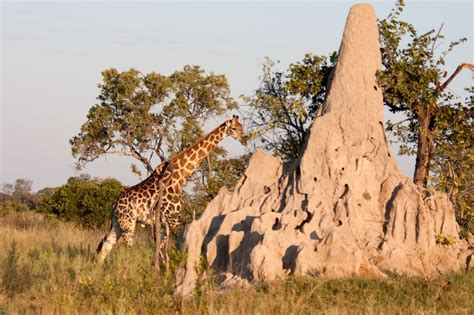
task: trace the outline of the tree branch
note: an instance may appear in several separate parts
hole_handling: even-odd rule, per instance
[[[130,145],[130,149],[133,154],[133,156],[139,160],[144,164],[146,168],[148,173],[149,173],[153,172],[153,168],[151,166],[148,160],[139,153],[134,147]]]
[[[165,161],[166,159],[164,156],[163,151],[161,148],[163,139],[164,138],[160,136],[159,138],[155,140],[154,153],[159,157],[161,162]]]
[[[433,44],[431,50],[431,55],[433,55],[435,47],[435,45],[440,35],[442,29],[444,25],[444,23],[442,23],[435,37],[434,36]]]
[[[473,64],[463,63],[461,64],[460,64],[449,78],[441,85],[440,85],[438,81],[437,86],[437,90],[440,92],[444,90],[459,73],[463,68],[467,68],[471,70],[472,71],[474,71],[474,66]]]

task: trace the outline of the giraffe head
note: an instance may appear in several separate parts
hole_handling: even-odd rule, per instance
[[[246,145],[247,141],[243,131],[243,127],[239,120],[239,116],[233,115],[233,118],[225,122],[225,127],[226,127],[225,131],[228,136],[231,136],[240,142],[242,143],[240,144]]]

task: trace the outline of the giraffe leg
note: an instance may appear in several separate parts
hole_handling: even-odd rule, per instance
[[[162,232],[160,233],[161,235],[159,246],[159,255],[161,263],[164,264],[166,260],[166,234]]]
[[[124,242],[128,245],[126,246],[130,247],[133,245],[134,239],[134,232],[136,223],[135,220],[132,224],[125,229],[122,229],[122,235]]]
[[[111,226],[108,232],[104,238],[99,245],[98,250],[97,248],[98,254],[98,261],[102,263],[106,258],[122,234],[122,232],[118,223],[115,217],[112,218]]]
[[[170,235],[168,226],[165,222],[165,229],[164,233],[162,233],[161,241],[159,245],[159,256],[161,261],[165,266],[166,270],[168,270],[169,266],[169,260],[168,249],[169,239]]]
[[[166,270],[170,269],[169,268],[169,249],[170,231],[169,226],[166,222],[165,225],[165,234],[166,232],[164,248],[165,266]]]
[[[175,225],[178,221],[177,216],[180,211],[181,207],[181,201],[178,194],[174,193],[169,193],[164,199],[164,204],[161,217],[162,225],[165,229],[163,237],[160,244],[160,256],[165,266],[166,270],[168,270],[170,261],[169,254],[169,244],[171,237],[171,228],[175,228]]]

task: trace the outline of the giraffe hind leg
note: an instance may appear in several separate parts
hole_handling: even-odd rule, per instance
[[[110,229],[102,240],[97,249],[98,255],[98,260],[99,262],[103,262],[106,258],[120,237],[121,237],[122,233],[121,229],[115,217],[113,217],[111,221]]]

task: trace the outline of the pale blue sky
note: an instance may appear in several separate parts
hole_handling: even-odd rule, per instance
[[[101,71],[110,67],[126,70],[133,67],[145,73],[153,71],[169,74],[187,64],[198,64],[208,71],[227,75],[234,97],[244,94],[249,95],[256,88],[264,56],[281,61],[282,70],[290,63],[300,60],[307,52],[325,54],[338,49],[347,13],[353,1],[287,3],[283,2],[239,3],[123,3],[110,1],[103,3],[64,3],[2,2],[1,7],[1,61],[1,156],[0,183],[12,182],[17,178],[27,178],[33,181],[35,190],[48,186],[59,186],[75,174],[68,140],[77,133],[97,95]],[[461,62],[473,62],[473,6],[471,1],[458,2],[454,1],[407,1],[404,18],[415,25],[420,33],[438,27],[444,22],[445,43],[465,36],[470,41],[450,55],[446,69],[451,71]],[[126,158],[109,156],[90,164],[84,171],[94,176],[105,177],[112,176],[129,185],[136,183],[138,179],[130,173],[129,162]],[[385,18],[395,2],[389,1],[372,1],[379,18]],[[455,92],[472,82],[472,74],[466,71],[457,78],[452,87]],[[400,159],[402,170],[411,176],[414,160]],[[240,151],[240,143],[227,139],[224,144],[234,152]],[[218,123],[210,121],[209,128]]]

